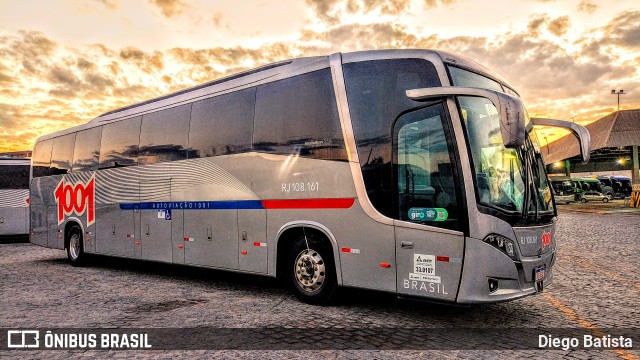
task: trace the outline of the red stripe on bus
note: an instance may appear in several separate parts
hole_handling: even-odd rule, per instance
[[[352,207],[355,201],[355,198],[326,198],[322,199],[300,199],[278,200],[262,200],[262,204],[265,209],[346,209]]]

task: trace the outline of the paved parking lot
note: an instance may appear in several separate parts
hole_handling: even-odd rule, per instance
[[[640,324],[640,273],[638,257],[640,253],[640,215],[624,213],[597,214],[577,212],[561,207],[557,236],[559,256],[555,269],[555,283],[541,294],[512,302],[474,307],[457,307],[395,299],[393,295],[357,290],[344,290],[336,306],[316,307],[300,303],[273,279],[210,270],[140,262],[102,257],[94,258],[91,267],[75,268],[67,264],[65,252],[24,244],[0,244],[0,328],[92,328],[118,327],[195,328],[199,327],[255,329],[269,327],[281,327],[300,332],[300,338],[313,344],[319,330],[335,331],[340,328],[385,329],[421,328],[428,329],[480,328],[490,332],[516,332],[526,328],[555,328],[588,329],[596,334],[618,329],[634,329],[637,335]],[[226,350],[214,351],[113,351],[109,353],[92,351],[48,351],[36,357],[60,358],[93,356],[178,358],[219,356],[233,358],[246,356],[264,358],[492,358],[547,358],[552,355],[568,358],[640,358],[640,352],[635,350],[569,351],[429,350],[404,351],[346,350],[314,350],[312,345],[305,350],[255,351]],[[0,351],[0,357],[34,357],[36,353]],[[400,331],[399,336],[408,342],[420,340]],[[473,338],[460,337],[458,341],[466,347]]]

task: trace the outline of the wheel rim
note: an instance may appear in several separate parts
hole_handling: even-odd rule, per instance
[[[70,258],[71,256],[72,260],[76,260],[79,256],[80,252],[80,238],[78,234],[74,233],[72,235],[70,239],[69,248]]]
[[[319,290],[324,283],[325,275],[325,263],[319,253],[312,249],[305,249],[298,254],[294,266],[295,279],[300,288],[307,292],[315,292]]]

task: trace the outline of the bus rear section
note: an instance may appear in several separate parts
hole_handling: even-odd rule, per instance
[[[24,236],[28,234],[29,224],[29,179],[30,159],[22,158],[0,158],[0,236],[7,237]]]

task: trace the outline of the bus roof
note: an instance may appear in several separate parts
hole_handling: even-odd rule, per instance
[[[172,93],[109,111],[83,124],[39,137],[36,142],[117,121],[196,101],[277,80],[329,67],[329,56],[313,56],[280,61],[231,75]],[[346,57],[357,60],[350,61],[366,61],[384,58],[388,55],[393,58],[428,56],[436,56],[446,64],[466,69],[490,78],[515,91],[507,81],[487,68],[469,59],[441,51],[422,49],[395,49],[391,50],[373,50],[345,53],[335,53],[342,56],[344,61]]]
[[[31,165],[31,159],[29,158],[14,158],[6,157],[8,158],[0,157],[0,165]]]

